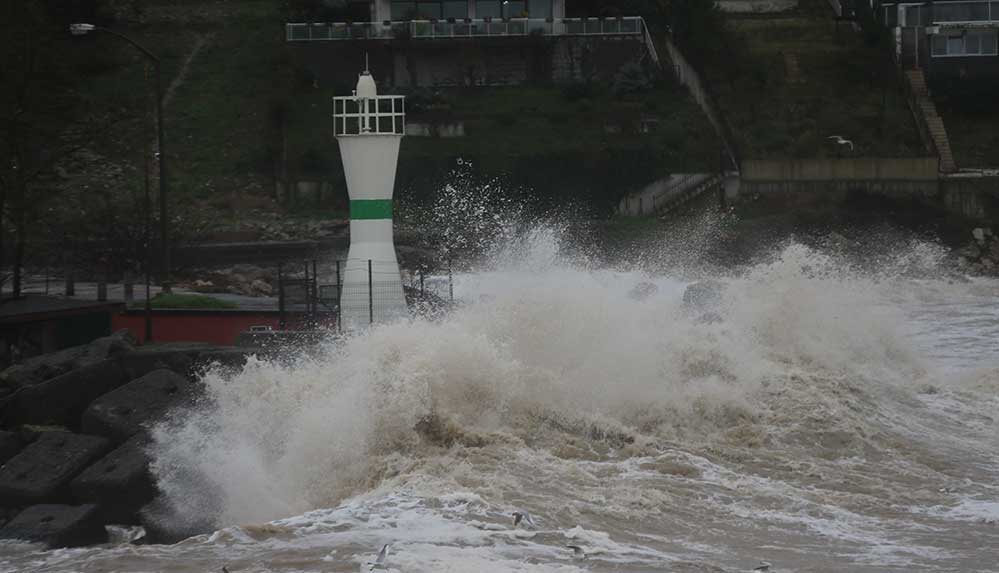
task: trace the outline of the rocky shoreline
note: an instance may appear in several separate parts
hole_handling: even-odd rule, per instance
[[[146,542],[173,542],[190,532],[172,532],[156,519],[157,490],[149,468],[149,430],[173,409],[193,405],[202,394],[201,374],[214,364],[237,369],[245,363],[248,349],[185,345],[138,348],[126,330],[89,344],[30,359],[0,372],[0,539],[13,539],[42,543],[51,548],[106,543],[111,531],[132,530],[127,539],[141,539]]]
[[[994,235],[990,228],[975,228],[972,232],[972,238],[967,245],[956,250],[958,268],[973,275],[994,276],[999,276],[999,236]]]

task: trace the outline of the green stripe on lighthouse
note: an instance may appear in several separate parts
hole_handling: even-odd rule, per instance
[[[350,200],[350,218],[354,220],[392,219],[392,199],[379,199],[377,200]]]

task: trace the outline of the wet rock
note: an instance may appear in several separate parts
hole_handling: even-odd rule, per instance
[[[20,452],[24,445],[24,440],[17,434],[13,432],[0,431],[0,467],[15,455]]]
[[[117,359],[128,379],[134,380],[156,370],[167,369],[183,375],[189,375],[192,371],[197,354],[208,347],[201,343],[197,344],[161,346],[139,349],[120,356]]]
[[[722,296],[724,287],[720,282],[712,280],[704,280],[689,285],[685,290],[683,297],[683,306],[689,310],[709,311],[717,307],[722,301]]]
[[[219,508],[204,507],[200,515],[187,514],[179,516],[162,498],[158,498],[141,509],[140,516],[141,524],[147,534],[143,540],[147,543],[164,544],[173,544],[193,536],[210,532],[217,529],[211,517]]]
[[[629,291],[628,295],[631,299],[640,301],[648,298],[658,292],[658,287],[653,283],[646,281],[644,281],[639,283]]]
[[[71,488],[75,498],[81,501],[97,504],[100,508],[103,519],[107,522],[122,524],[131,524],[138,523],[140,509],[154,498],[156,491],[149,469],[149,459],[147,454],[148,438],[142,434],[138,434],[98,461],[90,466],[71,482]]]
[[[14,387],[23,387],[33,385],[79,368],[100,362],[108,358],[133,349],[136,341],[126,329],[109,336],[96,339],[89,344],[69,348],[28,359],[22,363],[9,367],[0,374],[0,381]]]
[[[106,542],[107,534],[100,519],[96,505],[83,505],[77,506],[46,504],[32,506],[23,510],[0,530],[0,539],[16,539],[47,544],[51,548],[72,547]]]
[[[24,388],[16,396],[5,412],[5,418],[9,423],[26,424],[54,424],[77,429],[81,415],[89,403],[106,393],[119,387],[129,380],[119,364],[113,359],[107,359],[68,372],[43,382]]]
[[[101,397],[92,403],[83,414],[81,426],[84,432],[104,436],[117,443],[121,443],[147,426],[154,424],[164,415],[167,410],[181,402],[193,386],[186,378],[169,370],[156,370]]]
[[[250,355],[255,354],[255,350],[246,348],[229,347],[227,348],[215,348],[199,353],[194,363],[194,371],[199,374],[210,368],[219,367],[231,371],[240,371],[245,365]]]
[[[107,440],[96,436],[82,435],[58,431],[42,432],[38,438],[9,460],[0,469],[0,504],[8,506],[21,506],[34,503],[63,501],[69,499],[69,484],[71,479],[107,451],[110,445]]]
[[[254,295],[267,296],[271,296],[273,293],[273,289],[270,284],[260,279],[254,279],[250,285],[250,290]]]

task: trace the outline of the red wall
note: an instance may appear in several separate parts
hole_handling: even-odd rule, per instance
[[[153,338],[155,342],[201,342],[219,345],[234,345],[237,335],[253,326],[266,325],[278,330],[279,320],[277,313],[219,313],[210,314],[152,313]],[[144,341],[145,325],[143,313],[121,313],[112,316],[112,331],[127,328],[140,342]]]

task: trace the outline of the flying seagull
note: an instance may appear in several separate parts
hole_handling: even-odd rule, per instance
[[[854,150],[854,146],[853,142],[842,137],[843,136],[834,135],[832,136],[828,136],[827,139],[835,140],[835,143],[842,145],[849,145],[852,152]]]
[[[566,547],[572,549],[574,558],[579,559],[586,559],[587,555],[581,547],[576,545],[566,545]]]
[[[514,518],[514,527],[516,527],[522,523],[522,522],[531,527],[535,527],[535,523],[531,515],[525,511],[516,511],[512,514]]]
[[[753,569],[752,571],[756,572],[765,573],[769,572],[772,566],[772,564],[766,561],[761,561],[761,564]]]
[[[370,567],[369,571],[377,569],[386,569],[385,562],[387,557],[389,544],[385,544],[380,551],[377,556],[375,562],[369,562]]]

